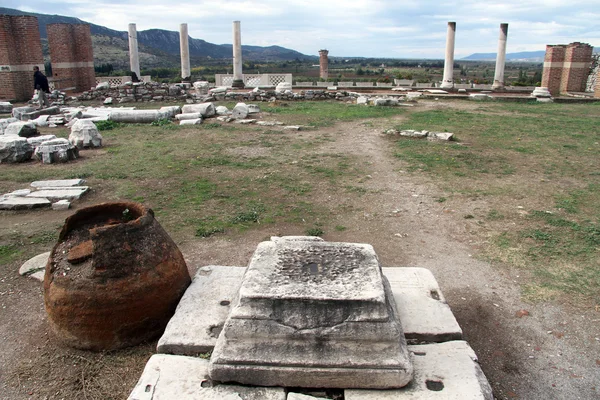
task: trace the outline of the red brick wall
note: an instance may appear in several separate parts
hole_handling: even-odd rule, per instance
[[[0,99],[23,101],[29,100],[33,93],[33,65],[39,65],[43,71],[43,57],[37,17],[27,16],[16,16],[0,15],[0,66],[11,66],[11,71],[0,71]]]
[[[319,51],[320,59],[320,78],[325,79],[329,78],[328,77],[328,51],[326,50],[321,50]]]
[[[547,45],[544,62],[544,66],[542,76],[542,81],[541,83],[542,87],[547,87],[550,92],[553,96],[558,96],[560,93],[561,83],[566,50],[566,45]]]
[[[49,47],[55,85],[60,88],[67,88],[74,87],[74,92],[80,92],[88,90],[95,85],[95,74],[93,64],[93,53],[90,26],[86,24],[48,24],[47,28]],[[60,65],[66,63],[72,64],[76,63],[79,65]]]
[[[565,66],[563,70],[561,82],[560,92],[585,92],[587,80],[589,74],[592,58],[593,48],[591,45],[583,43],[576,42],[567,45],[565,55]]]

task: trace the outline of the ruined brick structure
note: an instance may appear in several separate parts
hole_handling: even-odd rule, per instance
[[[53,78],[57,89],[81,92],[88,90],[96,85],[93,58],[93,52],[90,28],[89,24],[67,24],[59,23],[57,24],[47,24],[47,31],[52,66]]]
[[[0,15],[0,99],[21,101],[25,101],[32,98],[33,92],[33,67],[38,65],[43,72],[44,64],[37,17],[27,16],[16,16]]]
[[[542,78],[542,86],[547,87],[551,94],[555,96],[565,92],[583,92],[585,89],[592,58],[593,47],[584,43],[575,42],[568,45],[547,45]]]
[[[321,50],[319,51],[320,61],[320,78],[325,80],[328,79],[328,50]]]

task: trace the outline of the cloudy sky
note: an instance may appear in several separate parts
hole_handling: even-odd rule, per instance
[[[599,0],[464,0],[457,2],[438,0],[227,0],[220,1],[189,0],[50,0],[44,1],[2,0],[2,6],[33,12],[73,16],[92,23],[123,31],[127,30],[128,23],[136,23],[138,31],[153,28],[159,28],[177,31],[180,23],[187,22],[190,36],[219,44],[232,42],[231,21],[241,20],[242,44],[263,46],[278,45],[294,49],[303,53],[317,55],[319,49],[327,48],[332,56],[347,56],[413,58],[443,58],[444,54],[447,21],[457,21],[455,58],[460,58],[476,52],[496,52],[500,23],[509,23],[507,52],[544,50],[546,44],[563,44],[578,41],[600,46],[600,13]]]

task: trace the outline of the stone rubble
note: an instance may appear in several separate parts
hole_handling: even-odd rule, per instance
[[[187,119],[181,120],[179,125],[183,126],[190,125],[198,125],[202,124],[203,120],[202,118],[198,118],[194,119]]]
[[[102,147],[102,139],[103,139],[96,126],[93,121],[82,119],[76,121],[71,127],[71,132],[68,139],[70,143],[77,147],[78,149],[87,148],[93,148]]]
[[[41,161],[45,164],[57,163],[62,163],[77,159],[79,156],[78,148],[72,144],[69,140],[62,138],[57,138],[42,143],[36,148],[34,153],[37,159]]]
[[[44,279],[45,268],[47,263],[50,256],[50,252],[45,252],[34,257],[25,262],[19,269],[19,273],[21,276],[25,276],[33,278],[42,282]]]
[[[231,116],[235,119],[242,120],[246,119],[249,113],[249,107],[244,103],[237,103],[235,107],[233,108]]]
[[[12,113],[13,107],[13,105],[9,102],[0,102],[0,114],[5,114]]]
[[[11,123],[6,127],[4,131],[4,135],[13,135],[22,137],[26,138],[34,136],[39,135],[39,132],[35,124],[31,122],[18,121]]]
[[[405,137],[420,138],[426,138],[429,140],[434,140],[449,141],[453,140],[454,134],[449,132],[431,132],[424,130],[420,131],[416,130],[403,130],[389,129],[383,132],[383,133],[387,135],[396,135]]]
[[[0,119],[0,135],[3,135],[7,126],[12,123],[14,122],[18,122],[19,120],[15,118],[11,117],[10,118]]]
[[[0,138],[0,163],[16,163],[30,160],[34,152],[34,148],[29,144],[27,139],[16,135],[2,135]]]

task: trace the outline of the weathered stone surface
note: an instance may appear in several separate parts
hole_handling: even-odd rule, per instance
[[[152,356],[146,365],[141,377],[128,399],[133,400],[246,400],[286,400],[285,390],[281,388],[246,387],[242,386],[218,384],[212,382],[207,374],[208,361],[203,359],[183,356],[157,354]]]
[[[31,190],[27,189],[21,189],[5,194],[4,196],[23,197],[31,193]]]
[[[222,86],[221,87],[217,87],[209,90],[209,93],[214,94],[223,94],[227,92],[228,91],[228,87]]]
[[[531,94],[531,97],[545,98],[549,98],[552,97],[552,96],[547,87],[536,87]]]
[[[218,336],[222,329],[230,309],[230,305],[234,300],[242,280],[246,268],[240,267],[214,266],[207,266],[199,269],[176,309],[174,316],[169,322],[163,335],[158,342],[157,352],[182,355],[192,355],[209,352],[214,348]]]
[[[12,135],[2,135],[0,138],[0,163],[14,163],[26,161],[30,159],[34,151],[33,147],[28,142],[26,138]]]
[[[11,113],[13,109],[13,105],[9,102],[0,102],[0,113],[4,114],[5,113]]]
[[[282,122],[274,121],[257,121],[257,125],[266,126],[276,126],[283,125],[283,123]]]
[[[167,113],[160,112],[159,110],[117,110],[119,109],[110,111],[109,119],[116,122],[133,123],[150,123],[158,120],[167,117]]]
[[[187,104],[182,107],[182,111],[185,115],[185,113],[200,113],[204,117],[210,117],[215,115],[215,108],[213,103],[207,102],[208,103],[194,104]]]
[[[235,107],[233,108],[231,117],[237,119],[241,120],[246,119],[249,113],[249,111],[248,106],[244,103],[237,103]]]
[[[79,154],[78,149],[66,139],[62,138],[54,139],[39,144],[34,153],[38,160],[45,164],[49,164],[59,162],[63,163],[78,158]]]
[[[542,103],[552,103],[555,101],[551,98],[545,97],[537,97],[537,102]]]
[[[91,120],[81,119],[74,123],[71,129],[68,141],[79,149],[86,148],[96,148],[102,146],[102,137],[95,124]]]
[[[433,140],[438,140],[449,141],[453,139],[454,134],[449,132],[429,132],[427,136],[428,139]]]
[[[35,119],[43,115],[55,115],[60,113],[60,110],[58,106],[52,106],[46,108],[35,110],[34,111],[22,114],[20,119],[23,121],[27,121]]]
[[[7,210],[11,210],[28,209],[42,207],[50,207],[51,203],[48,199],[44,198],[39,198],[21,197],[11,196],[9,197],[0,197],[0,209]]]
[[[314,400],[323,399],[323,397],[316,397],[309,395],[298,393],[293,392],[289,392],[286,400]]]
[[[382,98],[378,98],[374,100],[373,103],[376,106],[394,106],[398,105],[398,101],[396,99]]]
[[[102,82],[98,83],[98,85],[94,88],[97,90],[103,90],[110,89],[110,85],[109,82],[105,81],[107,82]]]
[[[462,339],[462,331],[443,295],[435,278],[429,270],[422,268],[382,268],[383,274],[389,281],[403,327],[405,336],[409,343],[434,342],[441,342]]]
[[[492,99],[492,96],[482,93],[473,93],[469,94],[469,99],[474,100],[487,100]]]
[[[364,244],[320,242],[311,238],[297,239],[276,238],[259,244],[251,260],[236,299],[212,354],[209,370],[211,378],[218,381],[270,386],[349,388],[397,388],[406,385],[412,377],[412,369],[398,315],[389,285],[383,276],[372,246]]]
[[[302,130],[303,127],[298,125],[289,125],[282,128],[285,130],[289,130],[298,131]]]
[[[49,115],[42,115],[34,119],[33,119],[28,122],[31,122],[37,126],[35,127],[45,127],[49,126]]]
[[[0,119],[0,135],[4,134],[6,127],[10,124],[14,122],[18,122],[19,120],[15,118],[11,117],[10,118]]]
[[[195,119],[188,119],[182,120],[180,121],[180,125],[184,126],[187,125],[198,125],[202,124],[203,121],[202,118],[197,118]]]
[[[34,149],[38,147],[41,143],[55,139],[56,139],[56,135],[42,135],[40,136],[36,136],[28,138],[27,137],[27,141]]]
[[[86,185],[81,187],[57,188],[48,188],[35,191],[26,196],[29,198],[45,198],[51,200],[71,200],[78,199],[85,193],[90,189]]]
[[[112,104],[113,102],[113,98],[111,97],[107,97],[103,102],[103,104],[108,105]]]
[[[13,108],[12,112],[12,116],[17,119],[21,120],[23,115],[32,112],[36,110],[32,107],[28,106],[23,106],[25,107],[17,107]]]
[[[260,109],[258,105],[252,104],[247,104],[249,114],[260,113]]]
[[[276,86],[275,91],[280,93],[283,92],[290,91],[292,90],[292,86],[291,83],[285,82],[281,82]]]
[[[169,117],[167,118],[172,118],[176,116],[177,115],[182,113],[182,110],[180,106],[164,106],[159,109],[160,112],[164,113]]]
[[[40,188],[45,188],[58,187],[62,188],[83,185],[86,181],[82,179],[68,179],[66,180],[53,180],[35,181],[30,184],[31,187]]]
[[[346,400],[444,400],[448,399],[473,400],[493,400],[492,390],[477,361],[477,357],[469,345],[463,341],[452,341],[445,343],[409,346],[409,350],[413,353],[414,373],[414,380],[403,389],[395,390],[345,390],[344,396]]]
[[[257,122],[257,120],[255,119],[239,119],[235,120],[235,123],[240,124],[253,124]]]
[[[216,114],[219,115],[228,115],[230,112],[226,106],[219,106],[217,107],[216,108]]]
[[[28,137],[39,135],[36,125],[31,122],[18,121],[20,122],[14,122],[8,125],[5,129],[4,134],[7,135],[13,135],[27,138]]]
[[[202,118],[202,115],[199,113],[187,113],[183,114],[179,114],[175,116],[175,119],[179,121],[187,120],[196,119]]]
[[[229,116],[225,115],[221,115],[223,116],[219,116],[216,118],[218,121],[225,122],[230,122],[235,120]]]
[[[367,105],[369,101],[369,98],[365,96],[361,96],[356,99],[356,104],[359,105]]]
[[[52,209],[56,211],[62,211],[67,210],[70,208],[70,204],[72,204],[67,200],[60,200],[52,204]]]
[[[50,255],[50,252],[45,252],[34,257],[25,262],[19,269],[19,274],[23,276],[28,276],[43,282],[44,276],[44,272],[48,259]]]

